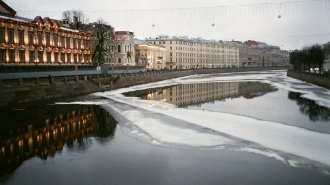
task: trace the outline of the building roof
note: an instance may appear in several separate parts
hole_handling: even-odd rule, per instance
[[[8,11],[4,12],[6,11],[1,11],[0,14],[3,15],[9,16],[11,17],[15,17],[17,12],[9,6],[4,2],[1,0],[0,1],[0,6],[4,8],[4,9]]]
[[[165,48],[164,46],[156,44],[152,44],[147,42],[143,40],[138,39],[134,39],[134,44],[137,46],[141,45],[150,46],[154,47]]]

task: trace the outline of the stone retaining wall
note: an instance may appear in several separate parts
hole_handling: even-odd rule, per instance
[[[276,70],[288,69],[286,68],[275,67],[273,68],[244,68],[222,69],[208,69],[173,71],[157,71],[129,73],[123,73],[111,75],[99,75],[95,78],[90,78],[90,76],[74,77],[75,76],[68,77],[64,77],[65,80],[51,80],[51,84],[43,79],[38,84],[34,83],[34,80],[21,79],[17,79],[14,84],[7,84],[0,83],[0,108],[18,107],[30,104],[38,103],[43,100],[48,100],[61,99],[67,97],[82,95],[100,91],[104,91],[141,84],[153,82],[197,74],[222,73],[252,71],[271,70]],[[113,81],[117,75],[121,77],[116,78],[116,82]],[[32,83],[27,84],[28,80]]]
[[[317,74],[301,72],[292,70],[288,70],[287,75],[288,76],[294,78],[310,83],[320,86],[325,88],[330,89],[330,78],[328,77],[323,77]]]

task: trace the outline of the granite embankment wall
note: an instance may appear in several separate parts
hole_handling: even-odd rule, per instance
[[[107,74],[92,76],[91,75],[87,76],[56,77],[46,78],[24,79],[16,79],[8,81],[4,80],[0,80],[0,108],[19,107],[39,103],[42,101],[49,101],[69,97],[88,94],[90,93],[111,90],[124,87],[141,84],[159,81],[168,79],[175,78],[197,74],[224,73],[253,71],[272,70],[278,70],[289,69],[286,67],[269,67],[267,68],[243,68],[221,69],[207,69],[189,70],[175,71],[177,70],[169,71],[162,71],[140,72],[130,73],[128,70],[126,73],[114,74],[111,75]]]
[[[287,76],[294,78],[310,83],[320,86],[325,88],[330,89],[330,76],[328,75],[323,75],[312,73],[297,71],[292,70],[288,70],[287,72]]]

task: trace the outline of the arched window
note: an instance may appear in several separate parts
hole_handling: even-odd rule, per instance
[[[25,51],[19,51],[20,61],[22,63],[26,62],[25,61]]]
[[[40,32],[38,32],[38,45],[42,45],[42,33]]]
[[[55,47],[58,47],[58,42],[57,35],[55,35],[53,36],[54,40],[54,43]]]
[[[48,34],[46,34],[46,46],[50,46],[50,35]]]
[[[19,45],[23,45],[24,43],[24,35],[23,31],[19,31]]]
[[[32,46],[33,44],[33,34],[31,33],[29,33],[29,46]]]
[[[10,44],[14,43],[14,37],[13,30],[9,30],[8,33],[8,43]]]
[[[66,47],[66,48],[70,48],[70,38],[67,38]]]

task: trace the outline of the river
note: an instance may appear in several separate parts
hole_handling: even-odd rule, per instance
[[[287,77],[285,71],[254,72],[196,75],[136,86],[58,101],[46,105],[42,104],[21,109],[13,109],[1,112],[0,184],[328,184],[330,180],[330,143],[330,90]]]

